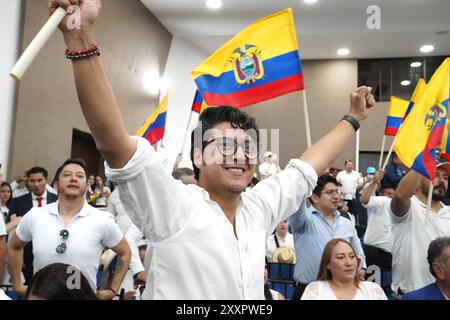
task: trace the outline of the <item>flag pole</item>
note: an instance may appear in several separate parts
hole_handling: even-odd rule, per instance
[[[356,171],[359,172],[359,156],[360,138],[360,128],[356,133],[356,142],[355,159],[355,163]]]
[[[304,115],[305,121],[306,135],[307,141],[307,145],[308,149],[312,146],[311,139],[311,133],[310,128],[309,115],[308,111],[306,95],[305,90],[302,90],[303,102]]]
[[[378,168],[381,168],[383,159],[383,155],[385,146],[386,139],[386,135],[383,135],[382,145],[380,155],[379,163]]]
[[[433,191],[433,183],[434,182],[430,181],[429,189],[428,191],[427,208],[425,220],[425,226],[428,222],[430,217],[431,211],[431,206]]]
[[[192,111],[191,110],[190,114],[186,129],[183,141],[182,148],[180,154],[183,154],[183,150],[184,151],[187,138],[187,137],[189,133],[190,124],[192,119],[192,116],[194,112]]]
[[[384,172],[384,170],[385,170],[390,158],[394,148],[397,136],[395,136],[390,148],[387,156],[384,163],[382,168]]]

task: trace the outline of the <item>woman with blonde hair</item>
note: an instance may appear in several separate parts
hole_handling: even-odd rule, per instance
[[[320,265],[317,281],[312,282],[307,286],[301,300],[388,300],[381,287],[374,282],[362,281],[357,277],[359,263],[353,248],[349,242],[343,239],[333,239],[327,243],[324,249]]]

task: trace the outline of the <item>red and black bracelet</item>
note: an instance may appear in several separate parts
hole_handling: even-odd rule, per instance
[[[96,55],[100,57],[100,50],[98,46],[99,45],[94,44],[92,47],[86,50],[81,51],[77,51],[66,49],[65,52],[66,58],[72,60],[78,60],[91,57]]]

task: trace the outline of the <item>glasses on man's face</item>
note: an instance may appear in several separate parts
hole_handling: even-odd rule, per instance
[[[338,190],[326,190],[328,191],[323,191],[322,194],[325,194],[329,196],[338,196],[339,198],[340,194],[340,191]]]
[[[56,252],[59,254],[64,254],[67,248],[67,244],[64,242],[68,239],[69,235],[69,231],[66,229],[64,229],[59,232],[59,235],[62,241],[62,243],[58,244],[58,246],[56,248]]]
[[[211,140],[207,142],[204,146],[204,148],[211,143],[215,142],[220,153],[224,156],[233,156],[237,151],[240,146],[244,152],[245,156],[250,160],[255,160],[258,156],[258,146],[256,142],[250,139],[246,139],[244,142],[238,142],[237,139],[233,138],[222,137],[218,137]]]

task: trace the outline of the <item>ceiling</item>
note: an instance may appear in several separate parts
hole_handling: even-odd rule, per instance
[[[315,4],[309,5],[300,0],[222,0],[223,4],[221,9],[211,10],[206,7],[206,0],[141,0],[145,5],[174,36],[184,37],[209,55],[242,29],[260,18],[288,7],[293,7],[301,55],[303,59],[330,59],[337,58],[336,49],[347,46],[351,51],[347,58],[365,58],[404,57],[428,55],[450,55],[450,0],[319,0]],[[370,5],[378,5],[381,10],[381,30],[371,30],[367,29],[367,20],[371,14],[365,12]],[[425,44],[432,44],[436,47],[432,53],[424,54],[419,52],[419,47]],[[439,36],[436,32],[444,33]]]

